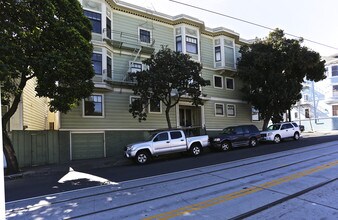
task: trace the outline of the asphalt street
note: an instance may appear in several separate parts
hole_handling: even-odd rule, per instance
[[[279,144],[264,143],[254,148],[237,148],[229,152],[211,152],[207,149],[200,157],[193,157],[186,155],[177,154],[158,158],[153,161],[149,164],[141,166],[131,163],[127,163],[124,165],[94,169],[87,168],[82,170],[75,170],[77,171],[100,177],[108,181],[119,182],[164,174],[191,169],[244,159],[293,149],[301,148],[307,146],[331,141],[338,140],[338,135],[312,136],[305,136],[300,141],[287,140]],[[99,186],[105,183],[98,181],[90,181],[86,178],[81,176],[62,183],[57,182],[69,172],[64,172],[53,172],[39,175],[27,176],[20,178],[5,181],[6,202],[44,195],[49,194],[69,191],[83,188]]]

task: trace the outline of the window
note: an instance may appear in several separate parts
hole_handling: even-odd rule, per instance
[[[181,36],[177,36],[176,39],[176,51],[178,52],[182,52],[182,37]]]
[[[112,33],[111,26],[111,21],[107,16],[106,21],[106,34],[109,39],[111,39],[111,31]]]
[[[102,55],[97,53],[93,53],[92,56],[92,63],[94,70],[95,74],[98,75],[102,75]]]
[[[107,76],[108,78],[112,78],[112,59],[111,58],[107,56]]]
[[[309,109],[305,109],[305,118],[310,118],[310,110]]]
[[[331,67],[332,73],[332,77],[337,76],[338,76],[338,66],[336,65],[337,66],[333,66]]]
[[[149,108],[149,112],[152,113],[160,113],[162,112],[162,108],[161,108],[162,106],[160,101],[156,102],[155,102],[151,100],[150,99]]]
[[[223,77],[219,76],[216,76],[215,74],[214,79],[214,87],[217,88],[223,88]]]
[[[215,60],[216,62],[221,61],[221,48],[222,47],[218,46],[216,47],[215,48]]]
[[[217,104],[216,102],[215,107],[215,115],[218,116],[224,116],[224,105],[222,104]]]
[[[236,115],[236,109],[235,105],[231,104],[227,104],[227,116],[230,117],[235,117]]]
[[[90,96],[84,100],[84,116],[103,116],[103,95],[94,95]]]
[[[226,78],[226,89],[229,90],[234,90],[234,79],[232,78]]]
[[[154,140],[154,142],[161,141],[165,141],[169,139],[167,131],[166,133],[162,133],[158,134]]]
[[[225,66],[227,67],[234,68],[235,66],[234,54],[234,50],[233,41],[231,40],[224,39],[224,50],[225,62]]]
[[[253,106],[252,109],[252,121],[260,121],[259,112],[260,111],[256,110]]]
[[[174,131],[170,132],[170,135],[171,139],[178,139],[182,137],[182,135],[180,131]]]
[[[297,118],[298,118],[298,112],[294,112],[294,117]]]
[[[338,85],[334,85],[333,88],[333,97],[338,97]]]
[[[332,105],[332,116],[338,116],[338,105]]]
[[[197,39],[198,38],[194,38],[192,37],[186,36],[186,50],[188,53],[197,54],[198,54]]]
[[[150,31],[142,29],[139,29],[139,32],[140,42],[146,43],[150,43],[151,42],[151,38]]]
[[[132,62],[130,62],[130,72],[134,73],[142,71],[142,63]]]
[[[304,94],[304,101],[309,101],[309,97],[308,94]]]
[[[84,9],[84,14],[90,21],[92,25],[92,32],[101,34],[101,15],[102,14],[93,12],[85,10]]]

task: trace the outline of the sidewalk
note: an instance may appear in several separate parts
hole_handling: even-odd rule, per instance
[[[25,176],[36,176],[49,175],[53,173],[62,172],[68,172],[70,167],[77,171],[86,171],[94,169],[110,167],[116,166],[127,165],[133,162],[127,159],[122,159],[117,161],[110,157],[107,158],[87,159],[72,161],[62,164],[53,164],[21,168],[19,174],[6,175],[4,180],[10,180],[19,178],[23,178]]]
[[[47,175],[58,172],[68,172],[70,167],[77,171],[86,171],[94,169],[110,167],[117,166],[132,164],[132,161],[124,158],[117,161],[110,157],[106,158],[90,159],[71,161],[64,164],[56,164],[28,167],[21,168],[20,173],[11,175],[6,175],[4,180],[9,180],[19,178],[26,176]],[[336,131],[313,131],[315,132],[308,131],[302,132],[301,136],[304,138],[323,136],[330,135],[338,135],[338,130]]]

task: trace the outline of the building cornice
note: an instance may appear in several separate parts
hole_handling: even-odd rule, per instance
[[[244,39],[240,38],[238,33],[224,27],[211,28],[205,27],[204,22],[196,18],[183,14],[172,16],[159,12],[125,2],[117,0],[105,0],[113,9],[122,12],[141,17],[151,20],[163,23],[174,26],[180,24],[184,24],[196,27],[198,27],[203,35],[212,36],[210,37],[225,36],[230,37],[235,39],[235,43],[241,45],[250,43],[249,41]]]

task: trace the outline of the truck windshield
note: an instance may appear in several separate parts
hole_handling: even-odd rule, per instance
[[[153,133],[151,134],[143,140],[147,141],[151,141],[157,133]]]

